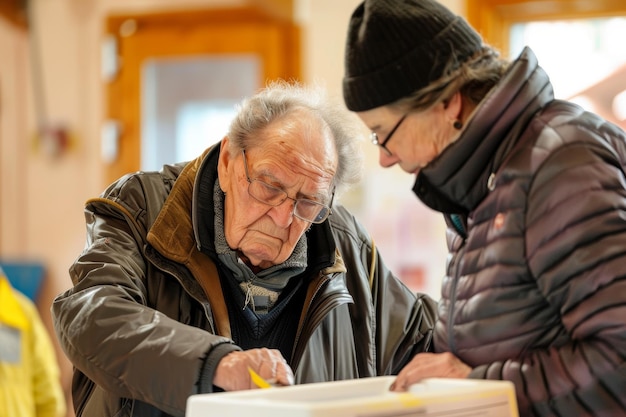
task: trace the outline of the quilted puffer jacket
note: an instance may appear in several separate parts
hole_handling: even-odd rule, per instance
[[[626,416],[626,175],[626,137],[622,130],[573,104],[553,99],[552,85],[530,49],[525,49],[503,78],[479,106],[460,138],[418,174],[413,191],[426,205],[445,214],[448,225],[447,240],[450,253],[435,330],[435,350],[450,351],[472,367],[471,378],[510,380],[514,383],[521,416]]]
[[[151,417],[184,416],[187,398],[192,394],[213,392],[212,379],[217,362],[226,354],[239,348],[231,338],[230,321],[218,274],[227,274],[226,268],[216,268],[217,259],[211,227],[213,219],[206,211],[200,212],[199,206],[213,207],[213,190],[219,149],[218,145],[195,161],[166,167],[160,172],[142,172],[129,175],[112,184],[101,197],[88,201],[85,211],[87,230],[87,245],[70,269],[74,287],[56,298],[52,306],[55,331],[63,349],[75,367],[72,389],[75,412],[78,417]],[[307,286],[292,354],[286,358],[294,371],[296,384],[395,374],[418,352],[431,350],[432,332],[436,306],[431,298],[412,292],[388,270],[366,231],[344,207],[336,204],[328,221],[311,227],[307,233],[309,253],[308,276],[303,276]]]

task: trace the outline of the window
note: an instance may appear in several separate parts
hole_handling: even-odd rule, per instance
[[[541,1],[503,0],[466,1],[468,20],[481,34],[486,41],[501,50],[506,58],[515,58],[526,44],[536,53],[540,64],[547,72],[554,87],[556,97],[573,101],[622,127],[626,127],[626,49],[622,44],[626,34],[626,2],[603,0],[561,0]]]

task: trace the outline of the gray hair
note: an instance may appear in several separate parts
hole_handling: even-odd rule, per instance
[[[422,89],[416,91],[412,94],[393,103],[391,107],[414,110],[425,110],[440,102],[448,100],[455,92],[460,91],[463,98],[476,106],[497,83],[506,71],[509,65],[508,61],[501,59],[497,50],[488,45],[484,44],[481,50],[470,59],[460,64],[456,60],[452,60],[448,63],[443,76]]]
[[[363,131],[359,120],[338,101],[329,99],[324,88],[317,85],[305,85],[295,82],[279,81],[270,82],[265,88],[251,97],[245,99],[240,103],[237,114],[231,123],[228,134],[230,141],[230,152],[235,153],[250,147],[261,146],[264,139],[263,130],[274,122],[294,114],[303,111],[314,116],[315,120],[322,122],[311,128],[329,130],[338,156],[338,165],[333,181],[337,195],[361,179],[363,168],[363,156],[360,146]]]

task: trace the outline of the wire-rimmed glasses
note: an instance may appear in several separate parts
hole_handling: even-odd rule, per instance
[[[386,146],[393,135],[408,115],[406,112],[399,120],[396,124],[391,130],[383,142],[379,141],[378,135],[372,131],[370,135],[371,142],[376,145],[382,148],[388,156],[392,156],[392,154]]]
[[[324,222],[332,212],[331,208],[335,193],[334,188],[332,193],[329,206],[312,200],[301,198],[296,199],[289,197],[285,191],[256,178],[251,179],[248,170],[245,150],[242,150],[243,159],[246,176],[248,183],[248,192],[251,197],[260,202],[274,207],[279,206],[287,199],[294,201],[293,215],[302,220],[312,223],[319,224]]]

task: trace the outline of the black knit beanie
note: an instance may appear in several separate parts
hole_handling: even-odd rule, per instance
[[[482,40],[479,34],[469,26],[467,22],[434,0],[366,0],[353,11],[349,24],[345,53],[345,75],[343,81],[343,93],[346,106],[353,111],[364,111],[391,103],[425,87],[442,76],[447,63],[455,59],[459,65],[481,49]]]

